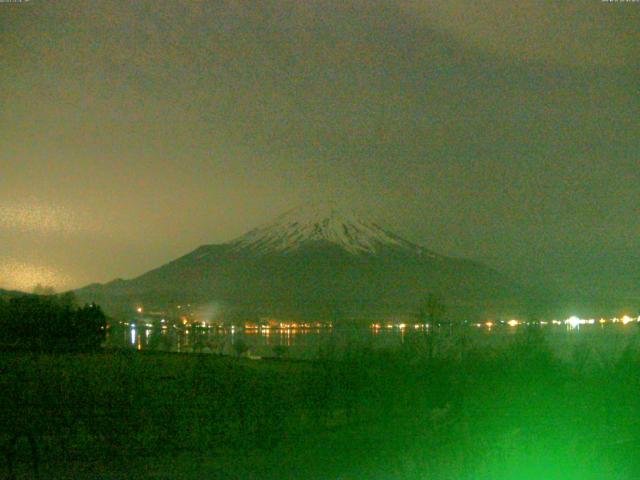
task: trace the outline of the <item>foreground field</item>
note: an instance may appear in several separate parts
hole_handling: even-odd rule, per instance
[[[350,350],[339,356],[326,352],[314,362],[250,360],[204,355],[105,352],[97,354],[35,355],[8,353],[0,354],[1,441],[6,444],[13,433],[22,435],[17,447],[16,470],[18,479],[34,477],[29,435],[36,440],[41,478],[142,479],[150,478],[293,479],[630,479],[640,477],[640,462],[632,452],[640,437],[640,353],[630,350],[615,361],[593,357],[584,351],[574,351],[571,362],[560,362],[547,350],[543,336],[530,331],[500,350],[462,351],[452,357],[429,359],[419,335],[395,351]],[[0,476],[8,470],[0,465]]]

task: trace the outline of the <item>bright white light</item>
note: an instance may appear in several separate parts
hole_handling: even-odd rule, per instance
[[[580,324],[584,323],[583,321],[576,316],[572,316],[565,320],[565,324],[567,324],[573,329],[579,327]]]
[[[518,325],[519,325],[519,321],[515,319],[511,319],[513,320],[509,320],[507,323],[509,326],[514,327]]]
[[[143,308],[141,307],[137,307],[136,311],[139,313],[142,313],[143,312]]]
[[[626,315],[621,318],[622,323],[625,325],[633,321],[629,316]]]

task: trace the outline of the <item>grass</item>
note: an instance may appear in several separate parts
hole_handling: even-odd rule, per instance
[[[541,335],[522,335],[504,348],[464,352],[451,357],[427,360],[420,336],[396,351],[351,350],[338,358],[330,355],[313,362],[255,361],[220,356],[132,352],[46,355],[0,354],[1,439],[10,432],[31,431],[37,434],[44,478],[119,478],[356,479],[615,479],[640,478],[640,464],[631,451],[640,438],[640,352],[629,350],[617,361],[594,361],[577,354],[579,361],[561,362],[549,352]],[[29,479],[29,452],[25,441],[19,443],[19,474]]]

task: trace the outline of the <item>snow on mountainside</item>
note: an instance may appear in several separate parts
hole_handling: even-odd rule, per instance
[[[337,245],[352,254],[374,254],[385,248],[401,250],[415,254],[428,253],[425,249],[401,238],[383,229],[374,223],[362,220],[354,213],[347,213],[330,204],[308,204],[289,211],[276,218],[274,222],[256,228],[229,243],[235,250],[246,250],[258,253],[266,253],[292,251],[309,242],[325,241]]]

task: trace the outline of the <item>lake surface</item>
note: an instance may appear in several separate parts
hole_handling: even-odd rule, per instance
[[[238,344],[244,344],[247,348],[245,355],[253,357],[275,357],[274,347],[285,346],[288,358],[313,359],[325,351],[342,352],[351,346],[379,349],[397,348],[421,341],[426,333],[409,328],[336,327],[332,328],[260,330],[201,328],[181,328],[174,326],[148,326],[142,324],[135,326],[119,326],[111,328],[106,341],[107,347],[190,353],[214,353],[234,355]],[[582,325],[573,328],[569,325],[548,325],[528,328],[540,329],[549,346],[559,358],[568,360],[587,353],[595,360],[615,359],[629,347],[640,347],[640,325],[635,321],[628,324],[617,323]],[[523,325],[517,326],[500,325],[489,328],[484,325],[463,325],[451,334],[447,327],[442,327],[435,337],[438,352],[456,351],[461,349],[502,347],[524,335],[527,327]]]

